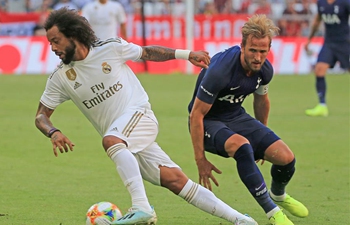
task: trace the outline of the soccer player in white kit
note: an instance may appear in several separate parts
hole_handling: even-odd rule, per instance
[[[126,16],[125,11],[123,7],[119,2],[115,2],[110,0],[97,0],[88,3],[81,9],[82,16],[86,18],[89,22],[97,37],[101,39],[101,40],[105,40],[109,38],[116,38],[114,37],[119,36],[126,40],[127,40],[126,27]],[[120,33],[118,36],[118,30],[119,29]]]
[[[206,212],[231,222],[237,225],[258,225],[253,219],[236,211],[216,197],[211,191],[190,180],[159,146],[155,141],[158,131],[158,122],[151,109],[147,94],[135,75],[125,62],[131,60],[167,61],[173,59],[187,59],[194,65],[206,68],[210,61],[208,53],[204,51],[177,50],[160,46],[140,46],[127,42],[120,38],[110,39],[106,41],[99,41],[85,18],[79,15],[76,11],[64,8],[51,12],[45,23],[45,27],[52,51],[63,61],[49,77],[37,111],[35,122],[37,128],[52,141],[54,156],[58,155],[57,149],[62,153],[73,150],[74,144],[58,129],[52,123],[50,118],[56,107],[70,99],[90,121],[102,137],[102,144],[107,154],[115,164],[119,175],[131,196],[132,206],[124,216],[111,224],[155,224],[157,220],[156,214],[147,197],[142,179],[159,186],[165,187],[191,204]],[[108,225],[108,221],[102,221]]]

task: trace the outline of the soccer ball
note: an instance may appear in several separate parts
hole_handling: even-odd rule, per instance
[[[88,210],[86,216],[86,225],[104,225],[109,224],[114,221],[122,217],[122,214],[120,210],[115,204],[108,202],[100,202],[91,206]]]

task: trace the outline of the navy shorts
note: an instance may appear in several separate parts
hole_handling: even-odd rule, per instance
[[[223,122],[221,121],[204,119],[204,143],[205,151],[225,157],[229,157],[225,150],[224,146],[227,139],[236,133],[245,137],[250,143],[254,151],[254,156],[256,160],[264,158],[264,154],[266,150],[269,146],[275,142],[280,139],[276,134],[267,127],[257,120],[246,113],[245,113],[228,122]]]
[[[318,55],[317,63],[318,62],[322,62],[326,63],[330,65],[330,68],[333,68],[337,61],[340,63],[340,67],[344,69],[350,69],[350,64],[349,60],[350,56],[350,43],[346,42],[344,44],[342,43],[332,44],[334,43],[324,43]]]

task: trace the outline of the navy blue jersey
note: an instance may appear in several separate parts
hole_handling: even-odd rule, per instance
[[[203,69],[199,74],[194,92],[193,97],[188,107],[189,112],[192,110],[193,104],[196,97],[209,104],[213,104],[210,110],[204,118],[226,121],[230,120],[245,112],[242,104],[245,98],[252,93],[261,85],[266,85],[271,81],[273,74],[273,67],[267,59],[260,70],[260,71],[248,77],[241,64],[240,59],[240,46],[234,46],[214,55],[211,60],[208,69]]]
[[[349,18],[350,12],[350,0],[335,0],[335,2],[331,4],[328,3],[327,0],[318,0],[317,4],[318,8],[318,13],[321,17],[325,25],[325,42],[334,42],[332,43],[343,42],[341,43],[348,42],[349,44],[350,38]]]

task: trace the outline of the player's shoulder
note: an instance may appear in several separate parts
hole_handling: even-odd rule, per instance
[[[112,45],[122,45],[123,43],[123,42],[122,38],[118,37],[114,37],[116,38],[111,38],[104,40],[99,40],[93,43],[93,47],[108,47]]]
[[[50,75],[49,74],[48,80],[53,80],[51,79],[57,78],[61,75],[59,74],[62,74],[64,70],[65,64],[61,61]]]
[[[123,7],[121,3],[117,1],[109,1],[106,3],[110,4],[107,6],[119,7]]]
[[[237,45],[233,46],[232,46],[221,51],[216,54],[218,55],[235,55],[240,53],[241,48]]]
[[[238,46],[233,46],[229,48],[227,48],[217,53],[212,57],[211,61],[218,61],[222,64],[228,63],[232,64],[232,60],[235,61],[233,60],[239,59],[240,51],[240,47]]]
[[[274,72],[273,66],[272,65],[268,59],[266,59],[266,60],[262,66],[261,71],[260,69],[262,76],[262,77],[265,82],[263,83],[269,83],[273,76]]]

